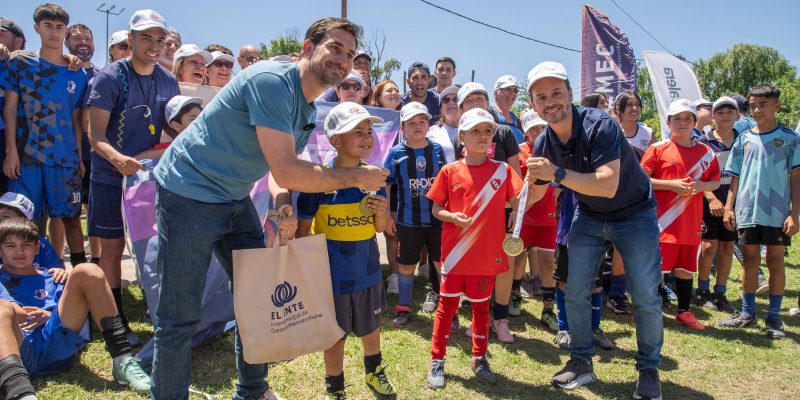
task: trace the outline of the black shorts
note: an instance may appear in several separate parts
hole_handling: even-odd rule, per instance
[[[82,160],[83,166],[84,164],[85,173],[82,179],[81,196],[81,203],[88,205],[89,201],[90,174],[91,172],[91,160]]]
[[[737,232],[729,230],[724,226],[723,218],[704,213],[702,225],[702,234],[701,236],[703,240],[715,240],[727,242],[732,241],[736,241],[738,238]]]
[[[738,229],[739,236],[738,239],[738,245],[775,245],[790,246],[791,244],[791,238],[783,232],[782,227],[771,227],[759,225]]]
[[[567,282],[569,266],[568,251],[567,245],[557,244],[556,253],[556,265],[553,274],[553,278],[558,282],[563,283]],[[602,287],[602,282],[603,268],[598,268],[598,275],[595,282],[595,288]]]
[[[383,282],[379,282],[378,284],[366,289],[350,293],[333,295],[334,304],[337,322],[340,327],[345,333],[345,337],[351,333],[358,337],[363,337],[373,332],[381,326],[381,316],[383,311],[386,307],[386,302]]]
[[[420,253],[423,247],[427,247],[429,257],[430,261],[439,262],[441,258],[441,237],[442,231],[441,226],[431,227],[409,227],[398,224],[396,235],[398,243],[397,248],[397,262],[406,265],[416,265],[420,260]]]

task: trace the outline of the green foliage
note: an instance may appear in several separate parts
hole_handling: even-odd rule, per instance
[[[517,98],[511,109],[517,116],[521,116],[523,111],[530,107],[530,96],[526,89],[527,87],[527,78],[517,83],[519,88]]]
[[[642,103],[642,109],[640,117],[641,121],[653,129],[653,133],[660,138],[660,123],[657,106],[654,95],[650,79],[649,72],[643,63],[639,62],[637,66],[637,93],[641,99]]]
[[[296,29],[289,30],[277,38],[270,40],[268,45],[263,42],[259,44],[259,47],[262,59],[268,59],[275,56],[282,55],[289,55],[293,53],[300,53],[302,42],[300,39]]]

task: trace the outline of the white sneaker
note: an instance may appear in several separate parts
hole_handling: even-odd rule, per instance
[[[387,286],[386,293],[389,294],[399,294],[398,275],[399,274],[391,274],[387,279]]]
[[[432,291],[430,291],[426,294],[426,298],[422,306],[422,309],[424,312],[431,313],[435,311],[438,305],[439,299],[439,295],[438,295]]]
[[[258,400],[283,400],[285,399],[275,392],[271,390],[269,390]]]

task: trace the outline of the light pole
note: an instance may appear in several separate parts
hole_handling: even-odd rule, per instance
[[[108,7],[106,7],[106,3],[102,3],[96,10],[102,13],[106,13],[106,33],[105,37],[106,49],[104,57],[108,60],[109,48],[109,18],[111,14],[116,16],[121,14],[125,9],[124,7],[115,12],[113,11],[117,6],[112,4]]]

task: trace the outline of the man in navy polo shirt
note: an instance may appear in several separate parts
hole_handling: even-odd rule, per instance
[[[634,399],[661,399],[658,369],[663,341],[663,324],[658,286],[660,279],[659,231],[653,194],[649,179],[640,167],[633,151],[624,138],[621,128],[609,115],[599,110],[571,105],[572,93],[565,68],[557,62],[543,62],[528,73],[528,88],[533,109],[549,123],[545,132],[536,141],[532,156],[528,161],[528,179],[532,184],[531,202],[543,197],[550,180],[574,191],[579,203],[568,244],[570,271],[566,287],[566,307],[572,340],[570,345],[571,357],[564,368],[553,377],[552,384],[557,387],[572,389],[597,380],[591,364],[595,346],[590,325],[591,304],[590,300],[601,258],[612,244],[632,268],[626,268],[627,279],[636,307],[634,312],[638,349],[636,357],[639,376]]]
[[[439,121],[439,101],[438,94],[434,89],[430,89],[431,81],[430,69],[424,62],[414,62],[409,68],[407,72],[407,82],[411,90],[402,96],[402,104],[405,105],[414,101],[421,103],[427,108],[432,115],[430,122],[431,126]]]

